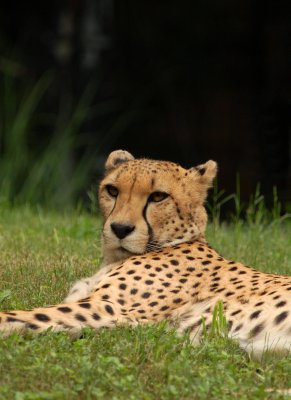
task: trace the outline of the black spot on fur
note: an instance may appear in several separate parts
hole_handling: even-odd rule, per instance
[[[135,295],[138,291],[138,289],[134,288],[132,290],[131,288],[130,294]]]
[[[242,310],[239,309],[239,310],[234,311],[229,315],[234,316],[238,314],[241,313]]]
[[[177,260],[173,259],[174,260],[170,260],[170,263],[175,266],[179,265],[179,262]]]
[[[286,319],[288,315],[288,313],[289,312],[285,311],[281,313],[275,317],[274,322],[276,325],[280,323]]]
[[[275,305],[277,306],[275,307],[279,308],[284,306],[288,303],[285,301],[281,301]]]
[[[156,301],[149,303],[150,308],[151,307],[155,307],[154,306],[158,305],[158,302],[154,302]]]
[[[129,275],[131,275],[135,273],[137,271],[133,270],[130,270],[126,273]]]
[[[101,287],[103,288],[107,288],[110,287],[110,284],[105,284]]]
[[[145,299],[149,298],[151,294],[148,292],[144,292],[141,297]]]
[[[116,272],[114,273],[109,275],[109,277],[111,277],[119,275],[120,272]]]
[[[258,318],[262,311],[263,310],[258,310],[254,312],[250,315],[249,319],[250,317],[250,319],[254,319]]]
[[[9,322],[24,322],[22,320],[12,317],[7,317],[6,321]]]
[[[250,331],[250,338],[254,338],[256,336],[261,332],[262,332],[265,326],[264,323],[261,323],[257,325]]]
[[[110,305],[106,304],[105,307],[106,312],[111,315],[114,315],[114,311],[112,307]]]
[[[79,321],[84,322],[86,321],[86,319],[83,315],[79,314],[75,314],[75,319]]]
[[[231,329],[233,325],[233,321],[232,320],[228,320],[230,321],[227,321],[228,330],[232,330]]]
[[[127,286],[126,284],[120,284],[119,287],[119,289],[124,290],[128,287]]]
[[[211,287],[209,288],[214,289],[216,288],[220,285],[217,283],[215,283],[209,286]]]
[[[191,325],[190,329],[193,330],[194,330],[199,327],[202,323],[202,319],[200,319],[197,321],[192,325]]]
[[[89,303],[85,303],[87,302],[83,303],[79,303],[79,307],[87,309],[90,309],[91,308],[91,304]]]
[[[31,323],[27,323],[26,322],[25,327],[32,330],[36,330],[40,327],[38,325]]]
[[[99,320],[102,318],[98,315],[100,314],[94,313],[93,312],[92,317],[93,319],[98,321]]]
[[[47,322],[51,320],[50,319],[46,314],[41,313],[37,313],[34,315],[36,319],[43,322]]]
[[[240,323],[234,330],[234,332],[236,332],[240,330],[243,326],[243,323]]]
[[[61,307],[57,307],[57,310],[64,313],[68,313],[72,312],[72,309],[70,307],[64,306],[59,306]]]

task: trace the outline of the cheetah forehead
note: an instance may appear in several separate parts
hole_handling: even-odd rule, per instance
[[[152,189],[157,182],[161,187],[172,186],[174,182],[178,183],[184,177],[188,175],[187,170],[175,163],[166,161],[160,161],[145,159],[134,159],[121,164],[106,175],[102,183],[108,184],[106,183],[132,184],[133,181],[137,181],[135,187],[142,187]]]
[[[136,172],[142,174],[144,173],[149,174],[153,173],[154,174],[158,172],[165,172],[165,173],[169,172],[179,174],[177,173],[182,173],[186,171],[183,167],[173,162],[167,161],[163,161],[147,159],[134,159],[130,160],[116,168],[116,172],[122,173],[123,172]]]

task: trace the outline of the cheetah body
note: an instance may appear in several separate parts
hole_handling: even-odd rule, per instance
[[[288,351],[291,345],[291,321],[289,312],[291,300],[291,277],[267,274],[237,262],[226,260],[207,244],[204,235],[207,219],[203,204],[216,172],[216,165],[212,160],[201,166],[186,170],[173,163],[149,160],[136,160],[127,152],[117,151],[110,154],[106,164],[106,175],[100,186],[99,198],[104,218],[103,241],[103,269],[93,277],[75,284],[64,303],[27,311],[13,311],[0,313],[0,333],[7,334],[13,331],[29,330],[39,332],[51,327],[55,330],[75,330],[87,326],[97,329],[103,327],[113,327],[118,324],[152,323],[167,320],[175,325],[180,333],[189,332],[193,343],[198,342],[203,328],[211,326],[213,311],[218,302],[222,303],[230,337],[236,339],[243,348],[258,355],[268,348]]]

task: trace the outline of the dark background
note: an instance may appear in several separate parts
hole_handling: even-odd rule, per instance
[[[291,108],[291,1],[230,0],[164,1],[105,0],[37,1],[33,0],[28,2],[4,1],[0,2],[0,59],[2,119],[0,134],[0,156],[6,158],[6,184],[2,189],[10,199],[44,202],[63,205],[82,197],[91,183],[101,174],[104,158],[109,151],[119,148],[130,150],[135,156],[174,160],[188,167],[214,158],[219,164],[219,187],[229,193],[236,191],[236,177],[239,173],[242,198],[247,200],[260,181],[262,192],[270,204],[273,194],[273,185],[277,186],[280,200],[285,203],[291,200],[290,143]],[[15,155],[16,165],[23,151],[16,156],[7,144],[11,135],[5,124],[5,115],[20,106],[27,93],[43,78],[49,72],[49,83],[31,115],[23,142],[27,156],[15,173],[7,167]],[[32,187],[37,172],[31,172],[36,164],[45,158],[52,136],[62,145],[67,139],[61,135],[70,128],[68,149],[43,168],[44,172],[39,179],[39,186],[55,176],[63,175],[61,184],[56,177],[56,185],[64,188],[77,181],[76,190],[64,189],[67,194],[52,199],[43,187],[41,194],[26,187]],[[14,87],[15,96],[11,102],[17,105],[7,107],[8,88],[7,81]],[[81,101],[84,112],[78,122],[73,121]],[[51,119],[58,128],[53,131]]]

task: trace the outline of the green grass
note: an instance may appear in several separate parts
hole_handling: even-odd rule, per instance
[[[266,359],[260,363],[251,359],[233,342],[224,338],[216,338],[212,335],[206,336],[200,346],[192,347],[186,338],[177,337],[174,332],[162,324],[156,326],[102,330],[96,333],[86,329],[82,337],[74,340],[64,333],[54,334],[49,332],[35,337],[19,337],[15,335],[0,341],[0,399],[217,399],[280,399],[287,398],[286,389],[291,388],[291,357]],[[62,300],[73,282],[80,277],[89,275],[97,269],[100,261],[100,220],[87,214],[79,213],[61,214],[32,210],[28,207],[12,208],[2,203],[0,211],[0,304],[2,309],[25,308],[51,304]],[[238,220],[230,225],[209,224],[208,237],[211,244],[226,257],[242,261],[264,271],[291,274],[291,221],[267,223],[251,222],[247,225]]]

